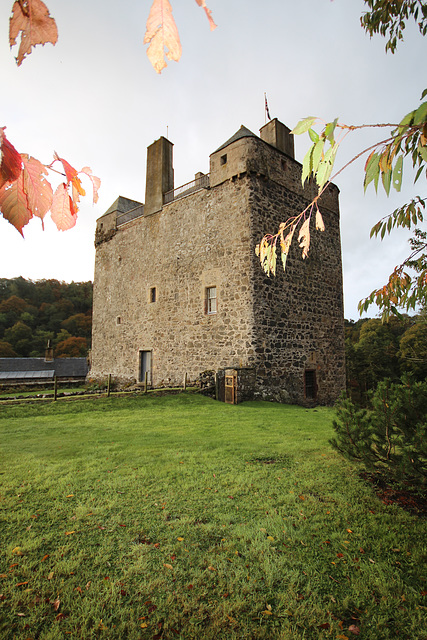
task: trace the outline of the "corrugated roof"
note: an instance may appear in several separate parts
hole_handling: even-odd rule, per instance
[[[55,370],[48,370],[44,371],[12,371],[4,372],[0,371],[0,380],[4,380],[17,379],[21,380],[28,379],[52,379],[55,374]]]

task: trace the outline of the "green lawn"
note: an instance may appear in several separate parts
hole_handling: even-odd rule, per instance
[[[332,409],[311,409],[258,402],[232,406],[189,394],[162,397],[146,396],[0,407],[0,638],[7,640],[93,639],[117,640],[190,638],[293,639],[344,638],[421,640],[427,638],[425,562],[426,522],[393,506],[383,504],[359,478],[357,468],[342,459],[330,448]]]

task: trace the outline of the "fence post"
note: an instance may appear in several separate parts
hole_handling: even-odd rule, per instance
[[[186,371],[184,378],[184,391],[186,391],[187,383],[187,373]]]
[[[58,400],[57,399],[57,377],[55,374],[54,379],[54,401]]]
[[[146,371],[145,374],[144,391],[144,393],[147,393],[148,387],[148,371]]]
[[[110,397],[111,385],[111,372],[108,376],[107,394],[107,397]]]

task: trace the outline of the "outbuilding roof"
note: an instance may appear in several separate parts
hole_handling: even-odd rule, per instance
[[[54,376],[68,378],[82,378],[86,376],[88,372],[88,363],[86,358],[83,357],[79,358],[56,358],[48,362],[43,358],[0,358],[0,379],[18,379],[53,378]]]

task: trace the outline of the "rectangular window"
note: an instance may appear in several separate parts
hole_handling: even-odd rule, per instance
[[[305,394],[305,398],[315,400],[317,395],[316,370],[306,370],[304,376]]]
[[[216,287],[208,287],[206,290],[206,312],[208,315],[217,314],[217,291]]]
[[[221,166],[226,164],[227,162],[227,154],[226,154],[220,157],[220,164]]]
[[[156,302],[156,287],[152,287],[150,290],[150,303],[152,303]]]
[[[146,375],[147,373],[147,384],[152,385],[152,372],[151,374],[152,366],[152,351],[140,351],[140,382],[145,382]]]

